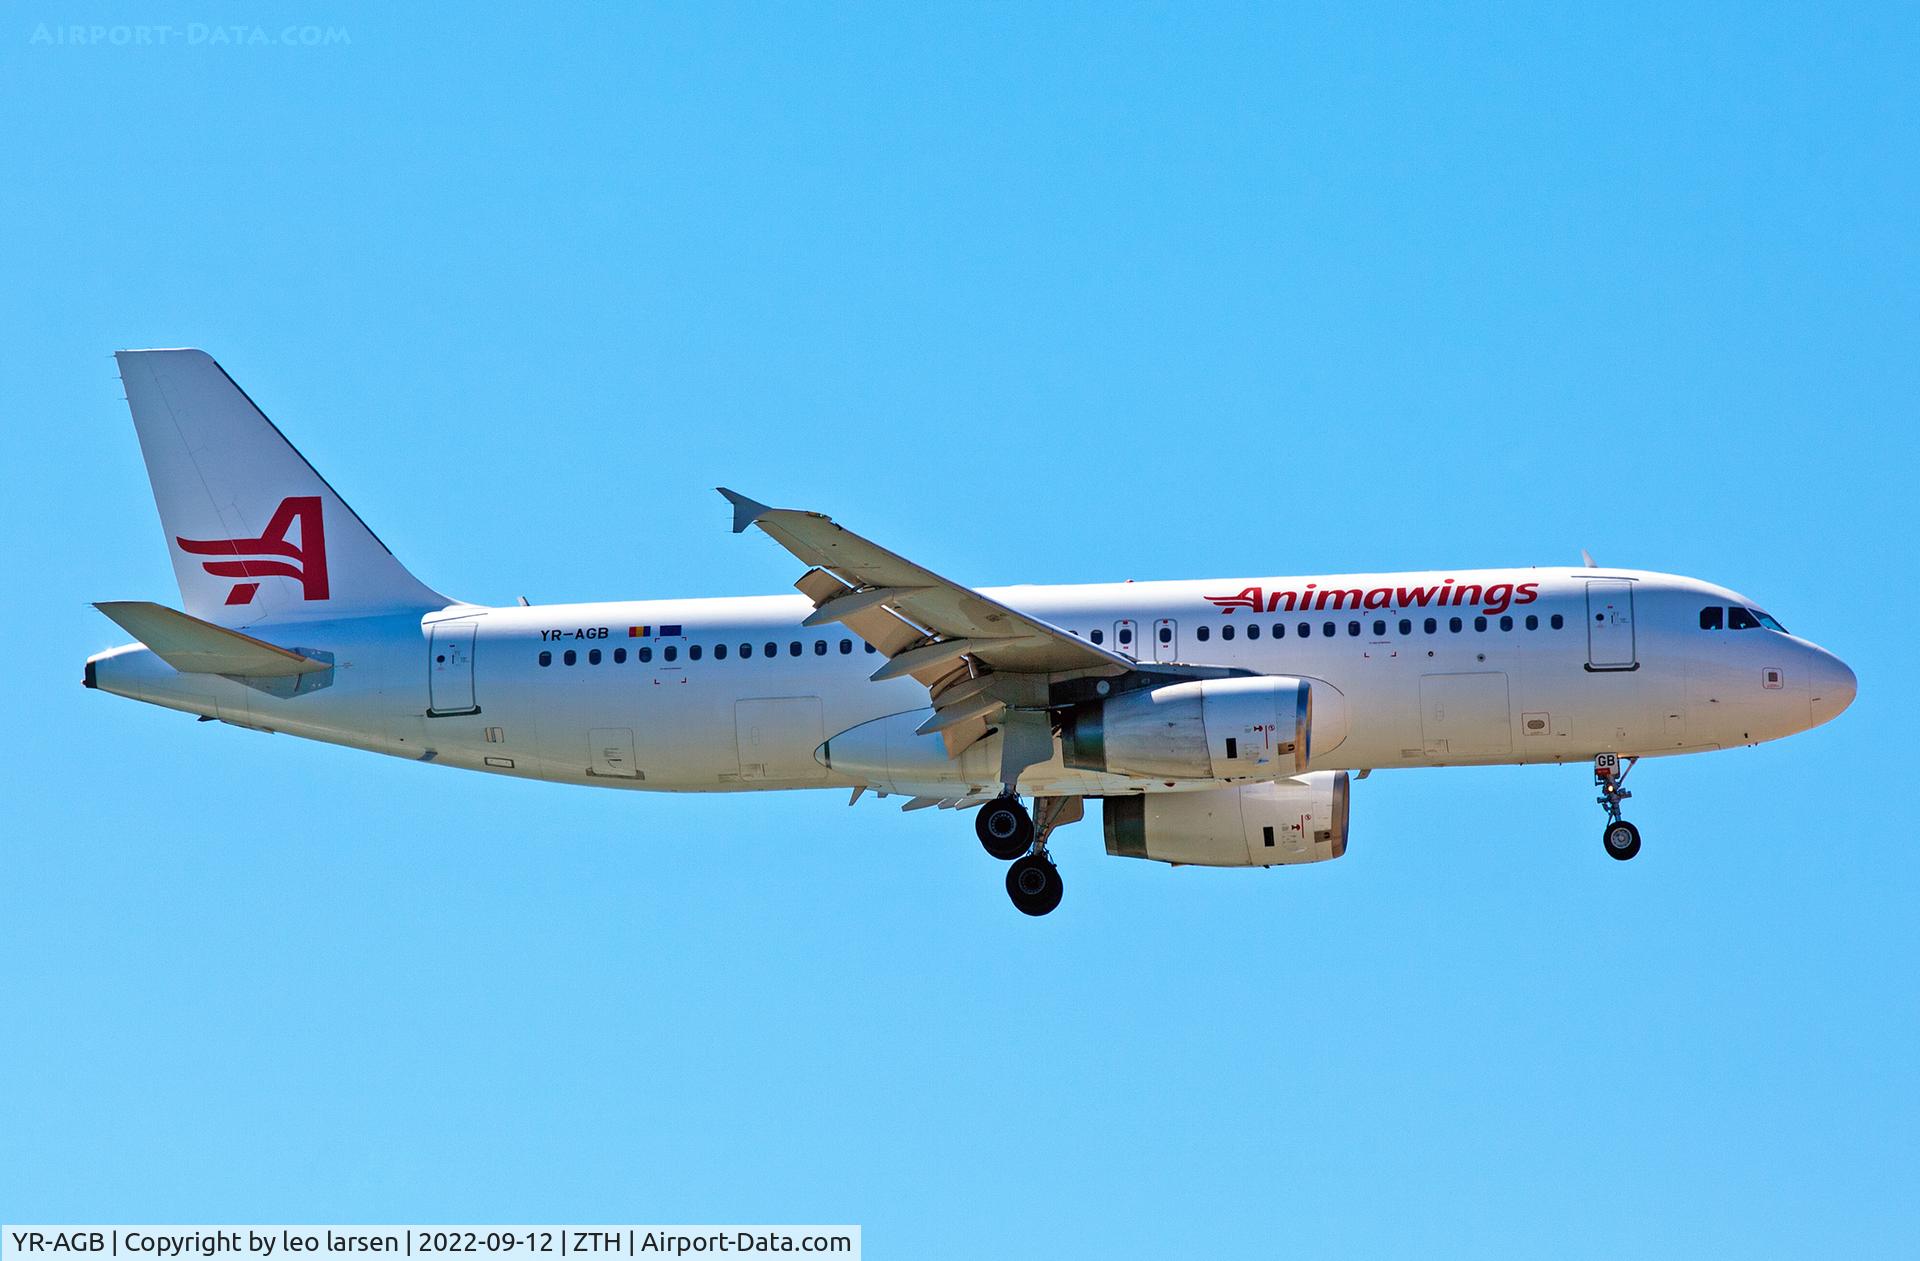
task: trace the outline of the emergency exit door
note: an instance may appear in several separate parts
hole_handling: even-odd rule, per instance
[[[1632,582],[1624,580],[1594,580],[1587,583],[1587,625],[1589,637],[1589,669],[1594,671],[1613,670],[1631,670],[1637,668]]]
[[[1178,662],[1178,635],[1176,620],[1163,618],[1153,622],[1152,646],[1153,658],[1156,662]]]
[[[429,716],[446,716],[480,713],[475,697],[474,676],[474,654],[477,620],[438,623],[432,627],[429,657]]]

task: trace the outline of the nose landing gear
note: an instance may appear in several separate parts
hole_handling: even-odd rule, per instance
[[[1619,861],[1629,861],[1641,851],[1641,838],[1636,826],[1622,818],[1622,802],[1633,795],[1623,787],[1626,776],[1637,763],[1638,757],[1627,757],[1623,766],[1618,754],[1604,753],[1595,757],[1594,768],[1595,782],[1602,790],[1596,800],[1607,813],[1607,822],[1603,830],[1603,845],[1609,856]]]

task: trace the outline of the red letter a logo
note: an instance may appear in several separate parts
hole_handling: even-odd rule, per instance
[[[321,499],[317,496],[288,497],[279,504],[261,537],[205,540],[175,539],[182,550],[192,554],[231,557],[236,559],[202,562],[204,570],[217,577],[245,579],[279,576],[299,580],[305,601],[327,600],[329,589]],[[260,585],[256,580],[235,582],[225,602],[228,606],[250,603]],[[287,541],[288,532],[297,521],[300,541],[297,546]],[[285,559],[240,559],[265,556]]]

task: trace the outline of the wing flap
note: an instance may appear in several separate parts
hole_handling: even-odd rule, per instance
[[[159,604],[142,601],[97,602],[94,606],[142,643],[159,658],[183,673],[203,673],[250,677],[286,677],[329,670],[331,665],[232,630],[226,629]]]

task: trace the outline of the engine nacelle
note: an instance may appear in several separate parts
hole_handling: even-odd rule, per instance
[[[1276,779],[1306,770],[1312,715],[1312,688],[1299,678],[1267,676],[1202,680],[1132,691],[1074,708],[1062,727],[1063,762],[1073,769],[1165,779]]]
[[[1112,855],[1205,866],[1264,866],[1318,862],[1342,856],[1346,852],[1349,810],[1348,773],[1322,771],[1278,780],[1208,790],[1134,794],[1103,799],[1106,851]]]

